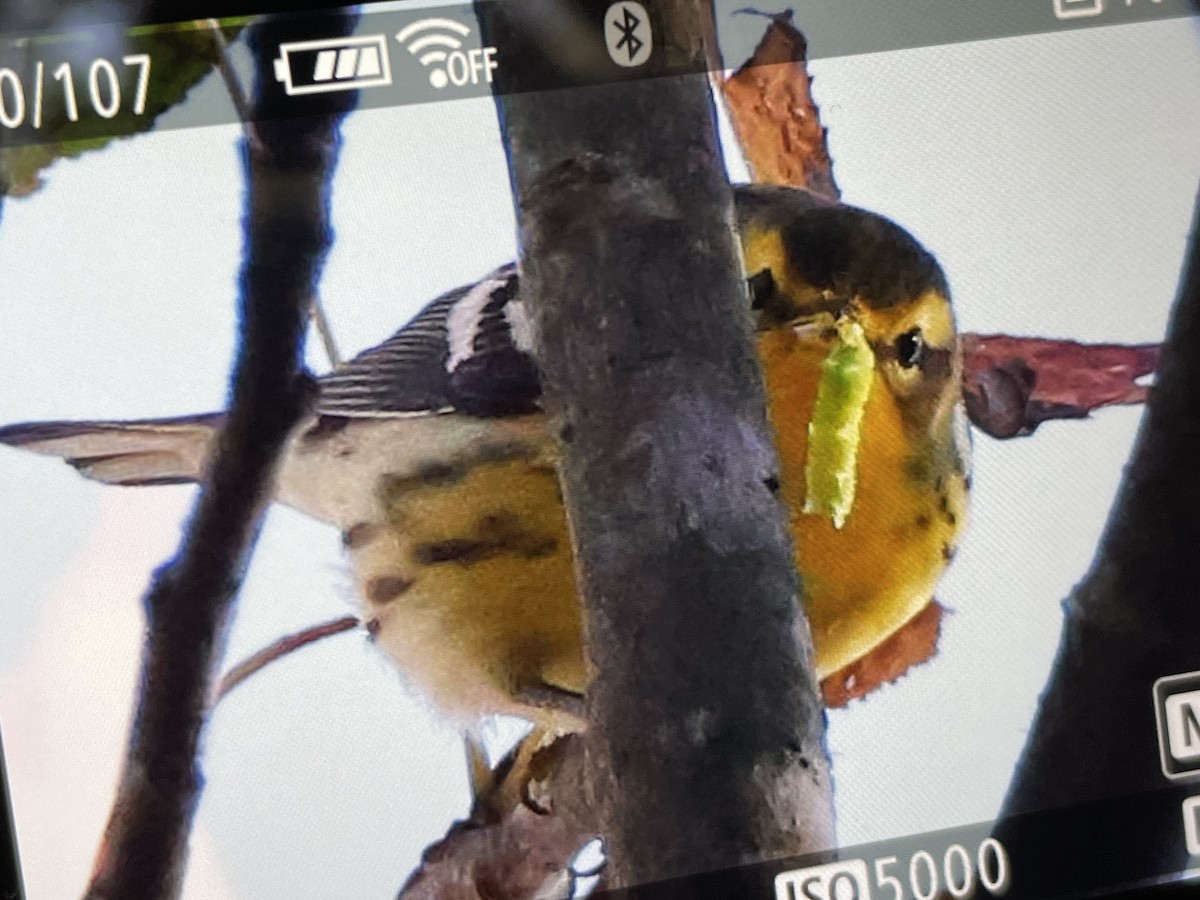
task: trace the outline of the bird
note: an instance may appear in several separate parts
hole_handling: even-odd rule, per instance
[[[542,407],[531,316],[515,263],[434,299],[394,335],[317,379],[315,406],[290,437],[276,476],[274,499],[337,528],[351,562],[366,633],[434,707],[468,733],[490,715],[513,715],[530,722],[540,739],[584,730],[587,680],[582,612],[556,464],[558,449]],[[963,534],[970,484],[970,436],[962,398],[962,358],[948,284],[937,259],[902,226],[881,215],[797,188],[742,184],[734,189],[736,219],[768,408],[780,459],[777,493],[790,522],[818,679],[827,677],[871,652],[927,605]],[[212,413],[160,420],[21,423],[0,428],[0,444],[63,458],[90,480],[132,486],[204,482],[223,416]],[[472,757],[476,783],[488,779],[477,752]]]

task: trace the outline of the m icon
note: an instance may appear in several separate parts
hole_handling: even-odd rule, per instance
[[[1154,695],[1162,768],[1166,777],[1173,780],[1200,776],[1200,671],[1186,674],[1161,678],[1154,684]]]

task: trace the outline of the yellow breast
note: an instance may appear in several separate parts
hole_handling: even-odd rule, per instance
[[[855,504],[842,529],[836,529],[828,516],[803,514],[808,427],[817,388],[820,365],[828,349],[824,343],[800,337],[790,328],[777,328],[760,336],[759,349],[780,456],[782,495],[789,509],[808,620],[812,629],[818,677],[824,678],[863,656],[907,622],[929,602],[936,583],[954,551],[965,512],[965,481],[960,473],[919,464],[924,449],[905,428],[897,404],[878,372],[864,413]]]

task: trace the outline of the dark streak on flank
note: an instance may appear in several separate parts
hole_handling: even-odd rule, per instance
[[[928,515],[923,513],[918,515],[914,523],[917,528],[923,531],[929,529],[932,524],[932,518]]]
[[[380,531],[380,527],[377,523],[362,522],[352,526],[342,533],[342,543],[344,548],[350,550],[360,549],[375,539]]]
[[[485,443],[469,456],[450,461],[436,460],[427,461],[408,474],[390,473],[381,478],[381,493],[388,504],[409,492],[423,488],[447,486],[463,481],[476,466],[533,460],[537,455],[537,450],[528,444],[513,442],[501,443]]]
[[[414,583],[411,579],[398,575],[387,575],[372,579],[366,584],[365,591],[366,598],[371,602],[381,604],[392,601],[407,591]]]
[[[439,461],[433,461],[420,465],[412,474],[403,474],[391,473],[383,476],[381,480],[381,492],[386,501],[391,501],[405,494],[417,489],[450,485],[459,481],[466,477],[468,470],[463,465]]]
[[[495,556],[494,549],[484,542],[472,539],[458,538],[418,545],[414,550],[414,557],[421,565],[433,565],[452,562],[467,565]]]
[[[503,556],[513,556],[525,559],[536,559],[553,554],[559,544],[554,537],[525,530],[516,515],[507,510],[486,515],[478,521],[471,536],[420,544],[413,549],[414,558],[420,565],[453,564],[468,565]]]
[[[939,497],[939,510],[948,524],[953,527],[957,525],[957,518],[955,514],[950,508],[949,496],[943,493]]]
[[[957,552],[957,547],[950,543],[943,543],[941,550],[942,558],[948,563],[953,560]]]
[[[423,485],[441,485],[455,483],[465,477],[467,470],[465,466],[450,462],[434,461],[420,465],[410,479]]]

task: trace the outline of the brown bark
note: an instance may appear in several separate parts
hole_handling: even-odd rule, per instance
[[[609,882],[618,887],[827,847],[833,843],[831,791],[822,706],[811,666],[811,642],[798,603],[798,586],[785,514],[770,487],[777,469],[753,347],[747,300],[732,228],[731,194],[717,144],[711,94],[704,76],[645,77],[677,67],[704,68],[699,6],[689,0],[667,0],[653,6],[663,44],[635,80],[558,92],[520,93],[540,63],[532,46],[496,74],[520,226],[523,284],[533,311],[548,410],[561,441],[561,477],[574,541],[594,676],[588,694],[587,770],[610,860]],[[502,5],[480,9],[491,43],[505,45],[519,36],[506,32]],[[608,3],[579,3],[599,21]]]
[[[586,786],[591,779],[582,736],[575,735],[564,738],[544,753],[546,774],[529,785],[530,804],[519,806],[501,822],[483,827],[461,822],[452,827],[446,837],[427,848],[417,869],[413,872],[398,896],[404,900],[528,900],[561,883],[563,870],[575,853],[596,834],[596,810]]]
[[[300,362],[310,296],[329,245],[328,203],[329,177],[336,157],[339,121],[354,99],[346,94],[327,94],[309,103],[286,102],[273,76],[272,57],[281,40],[294,40],[313,25],[299,20],[267,20],[252,33],[262,149],[243,148],[248,181],[245,250],[241,279],[241,332],[230,405],[210,478],[203,487],[177,555],[157,572],[144,600],[147,621],[139,694],[120,784],[86,895],[90,900],[166,900],[179,895],[186,863],[188,836],[203,782],[197,757],[224,639],[265,508],[279,451],[307,405],[309,392]],[[322,36],[353,26],[354,16],[321,19]],[[291,113],[305,114],[304,118],[280,118]]]

